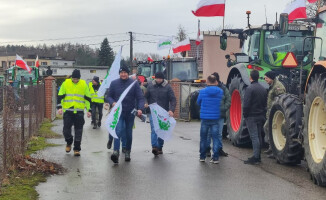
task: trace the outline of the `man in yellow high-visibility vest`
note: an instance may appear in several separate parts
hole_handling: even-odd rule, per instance
[[[89,88],[91,97],[91,101],[92,119],[93,129],[95,129],[98,127],[96,126],[101,127],[101,122],[103,114],[103,112],[104,96],[100,97],[99,97],[97,93],[100,86],[99,77],[95,76],[94,75],[92,82],[89,83]],[[96,109],[98,109],[99,118],[98,119],[98,123],[96,120]]]
[[[67,144],[65,149],[68,154],[71,150],[72,143],[74,143],[74,148],[73,148],[75,156],[80,156],[81,145],[83,126],[85,122],[84,117],[84,111],[86,107],[87,111],[87,115],[88,119],[91,115],[90,111],[90,101],[91,103],[90,93],[87,85],[84,80],[80,79],[81,75],[79,70],[75,69],[72,74],[71,78],[64,81],[60,88],[58,95],[58,101],[59,103],[57,107],[59,109],[58,112],[61,116],[63,113],[63,120],[64,124],[63,129],[63,133],[65,140]],[[72,136],[71,129],[74,125],[75,133],[74,137]]]

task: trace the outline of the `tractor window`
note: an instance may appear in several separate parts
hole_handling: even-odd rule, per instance
[[[319,14],[319,21],[317,24],[316,35],[317,37],[321,37],[323,40],[324,41],[322,41],[318,39],[317,38],[315,42],[314,57],[314,61],[322,60],[326,60],[326,49],[324,39],[326,38],[326,12],[323,12]],[[321,44],[323,42],[322,46],[322,50],[321,48]]]
[[[171,75],[172,75],[171,78],[172,79],[176,78],[182,81],[193,80],[197,79],[198,77],[198,73],[197,69],[196,62],[173,62],[171,69],[172,70]]]
[[[278,31],[267,31],[265,34],[264,60],[269,64],[275,66],[281,66],[283,60],[288,52],[293,52],[296,56],[303,55],[307,56],[304,60],[304,65],[308,64],[313,60],[309,53],[312,51],[312,46],[311,42],[306,41],[305,45],[304,52],[302,52],[304,38],[312,34],[308,32],[290,31],[285,35],[280,35]]]
[[[258,56],[259,50],[260,32],[256,31],[252,34],[253,35],[247,37],[247,38],[244,42],[244,43],[243,47],[242,52],[246,54],[250,57],[251,60],[256,60],[254,59]]]
[[[28,72],[28,71],[21,69],[19,69],[17,68],[16,80],[20,81],[21,80],[21,76],[24,76],[25,82],[28,82],[31,76],[32,80],[35,80],[36,76],[35,75],[35,71],[33,68],[31,73]]]
[[[145,65],[147,64],[140,64],[138,67],[138,74],[142,75],[146,77],[150,77],[151,75],[151,65],[149,64]]]

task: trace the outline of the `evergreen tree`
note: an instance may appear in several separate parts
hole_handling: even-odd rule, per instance
[[[114,54],[112,48],[110,46],[107,38],[105,38],[101,44],[100,51],[99,49],[98,61],[98,65],[101,66],[108,66],[110,67],[114,60]]]

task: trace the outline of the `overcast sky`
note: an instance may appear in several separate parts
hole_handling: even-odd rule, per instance
[[[15,44],[32,44],[43,43],[50,44],[66,42],[89,44],[93,47],[98,47],[105,36],[107,36],[115,52],[120,44],[125,44],[123,56],[129,56],[129,41],[115,42],[129,39],[128,31],[135,32],[135,39],[145,41],[155,42],[162,37],[142,34],[141,33],[167,36],[176,35],[178,27],[181,23],[190,38],[196,38],[197,26],[197,18],[190,11],[195,9],[199,0],[0,0],[0,45]],[[252,13],[251,18],[251,25],[260,25],[266,22],[265,13],[265,5],[268,23],[275,23],[275,13],[281,13],[285,7],[291,0],[226,0],[226,9],[225,24],[234,28],[242,28],[246,27],[247,21],[245,12],[249,9]],[[162,55],[168,54],[168,50],[156,51],[156,43],[147,43],[135,41],[134,48],[134,52],[154,53],[158,53]],[[212,18],[201,18],[201,31],[210,30],[214,30],[222,26],[223,17],[214,17]],[[34,42],[21,42],[30,40]]]

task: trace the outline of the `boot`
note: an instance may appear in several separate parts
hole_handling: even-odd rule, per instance
[[[152,152],[155,156],[159,155],[158,151],[159,150],[155,147],[152,148]]]
[[[119,152],[118,151],[114,151],[111,156],[111,160],[112,160],[114,164],[118,164],[119,162]]]
[[[78,150],[74,150],[74,156],[80,156],[80,151]]]
[[[65,150],[68,154],[71,150],[71,143],[69,146],[67,143]]]
[[[93,128],[93,129],[97,129],[97,126],[95,122]]]
[[[130,162],[131,158],[130,157],[130,150],[127,150],[125,153],[125,160],[126,162]]]
[[[228,153],[224,152],[223,149],[220,149],[219,151],[219,155],[224,157],[228,157]]]
[[[98,127],[101,127],[101,122],[99,120],[98,125]]]
[[[158,154],[163,154],[163,152],[162,148],[159,148],[158,150]]]
[[[113,140],[110,140],[110,138],[107,144],[107,148],[110,149],[111,149]]]

